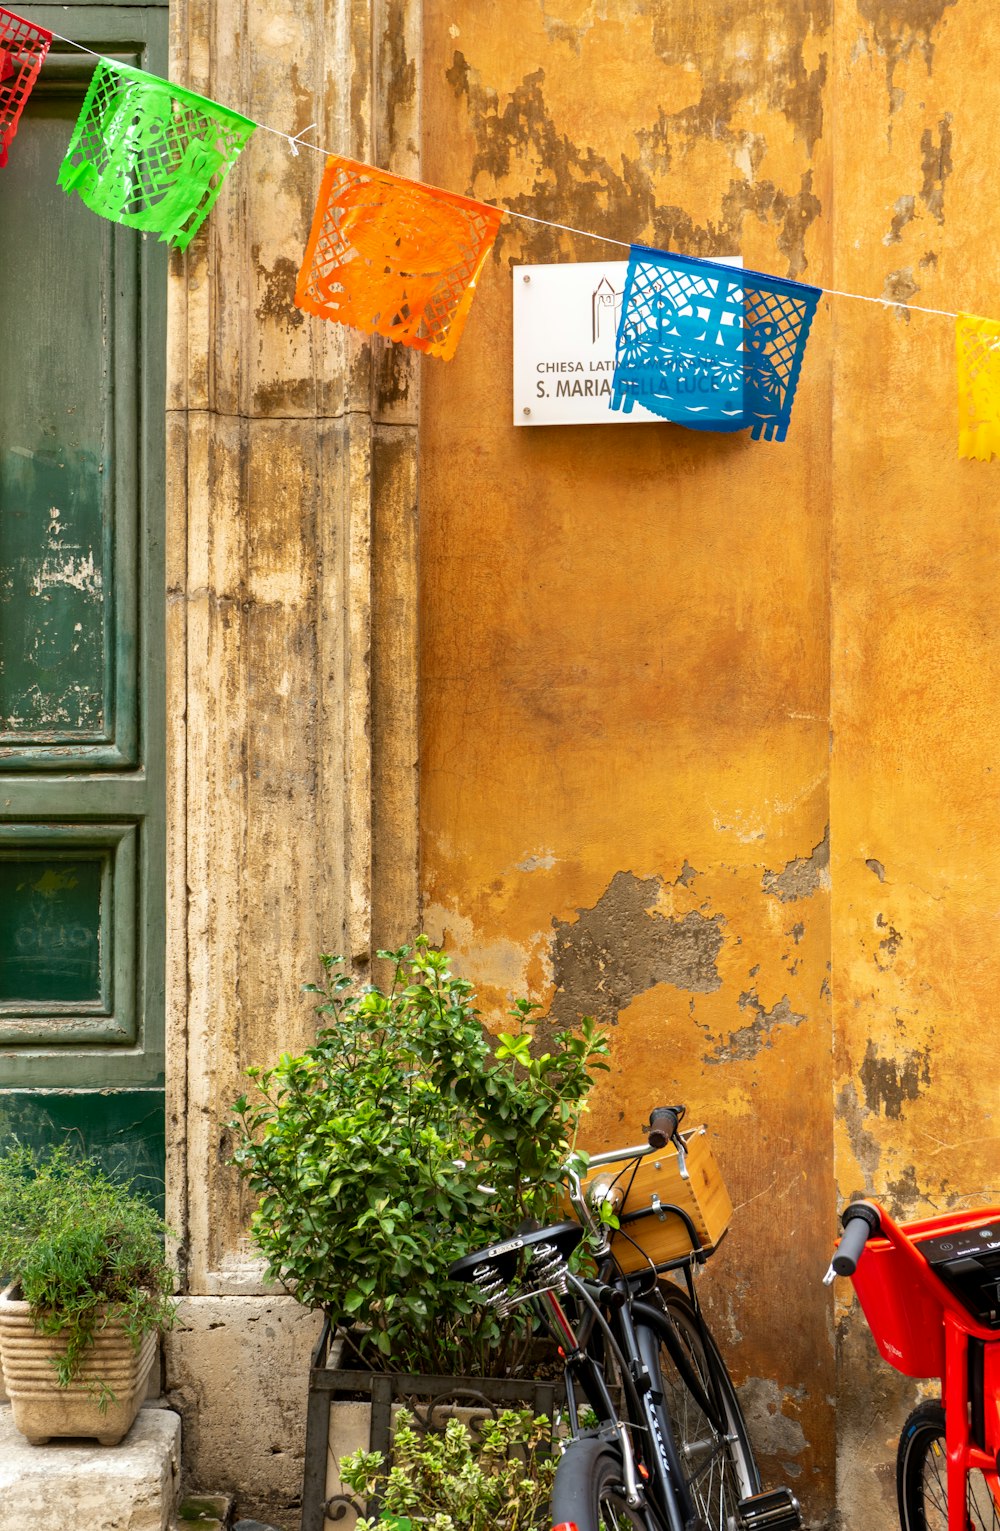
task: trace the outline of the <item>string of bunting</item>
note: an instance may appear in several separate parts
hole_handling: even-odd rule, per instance
[[[749,428],[754,440],[785,441],[814,313],[822,293],[894,306],[891,300],[865,297],[631,244],[618,333],[610,408],[629,413],[637,406],[693,430],[725,432]],[[445,359],[454,355],[471,307],[477,282],[506,215],[615,245],[622,242],[457,195],[329,154],[296,289],[295,302],[304,311]],[[291,150],[326,151],[124,63],[93,54],[98,62],[58,175],[58,184],[101,217],[133,227],[183,250],[202,226],[235,162],[258,126],[286,140]],[[960,457],[987,461],[1000,454],[1000,323],[986,318],[906,306],[955,320]],[[54,38],[86,53],[93,51],[0,7],[0,168],[5,165],[22,113]]]

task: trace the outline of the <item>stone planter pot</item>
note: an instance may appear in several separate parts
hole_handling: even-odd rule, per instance
[[[78,1378],[67,1387],[60,1387],[53,1360],[66,1348],[60,1336],[40,1336],[32,1323],[28,1303],[12,1296],[13,1287],[0,1293],[0,1364],[15,1426],[33,1444],[44,1444],[54,1437],[96,1438],[101,1445],[117,1445],[127,1434],[146,1395],[148,1379],[156,1355],[158,1331],[146,1333],[137,1352],[121,1326],[113,1323],[97,1334]],[[102,1414],[94,1384],[104,1382],[116,1396]]]

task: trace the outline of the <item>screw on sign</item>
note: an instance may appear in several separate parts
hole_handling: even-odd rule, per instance
[[[43,62],[52,42],[52,33],[0,6],[0,168],[7,163],[9,147],[15,135],[23,107],[36,81]]]

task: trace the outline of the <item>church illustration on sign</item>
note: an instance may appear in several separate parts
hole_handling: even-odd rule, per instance
[[[596,345],[602,342],[613,346],[616,338],[622,303],[623,293],[617,291],[605,273],[592,293],[592,342]]]

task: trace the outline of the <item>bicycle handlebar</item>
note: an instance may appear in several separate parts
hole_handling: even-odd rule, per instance
[[[679,1123],[684,1113],[684,1107],[661,1107],[651,1110],[648,1132],[648,1141],[651,1148],[662,1149],[676,1136]]]
[[[879,1214],[873,1206],[866,1202],[856,1202],[847,1207],[842,1216],[842,1223],[845,1230],[831,1261],[831,1270],[838,1276],[853,1276],[862,1253],[869,1238],[879,1233],[881,1226]]]

